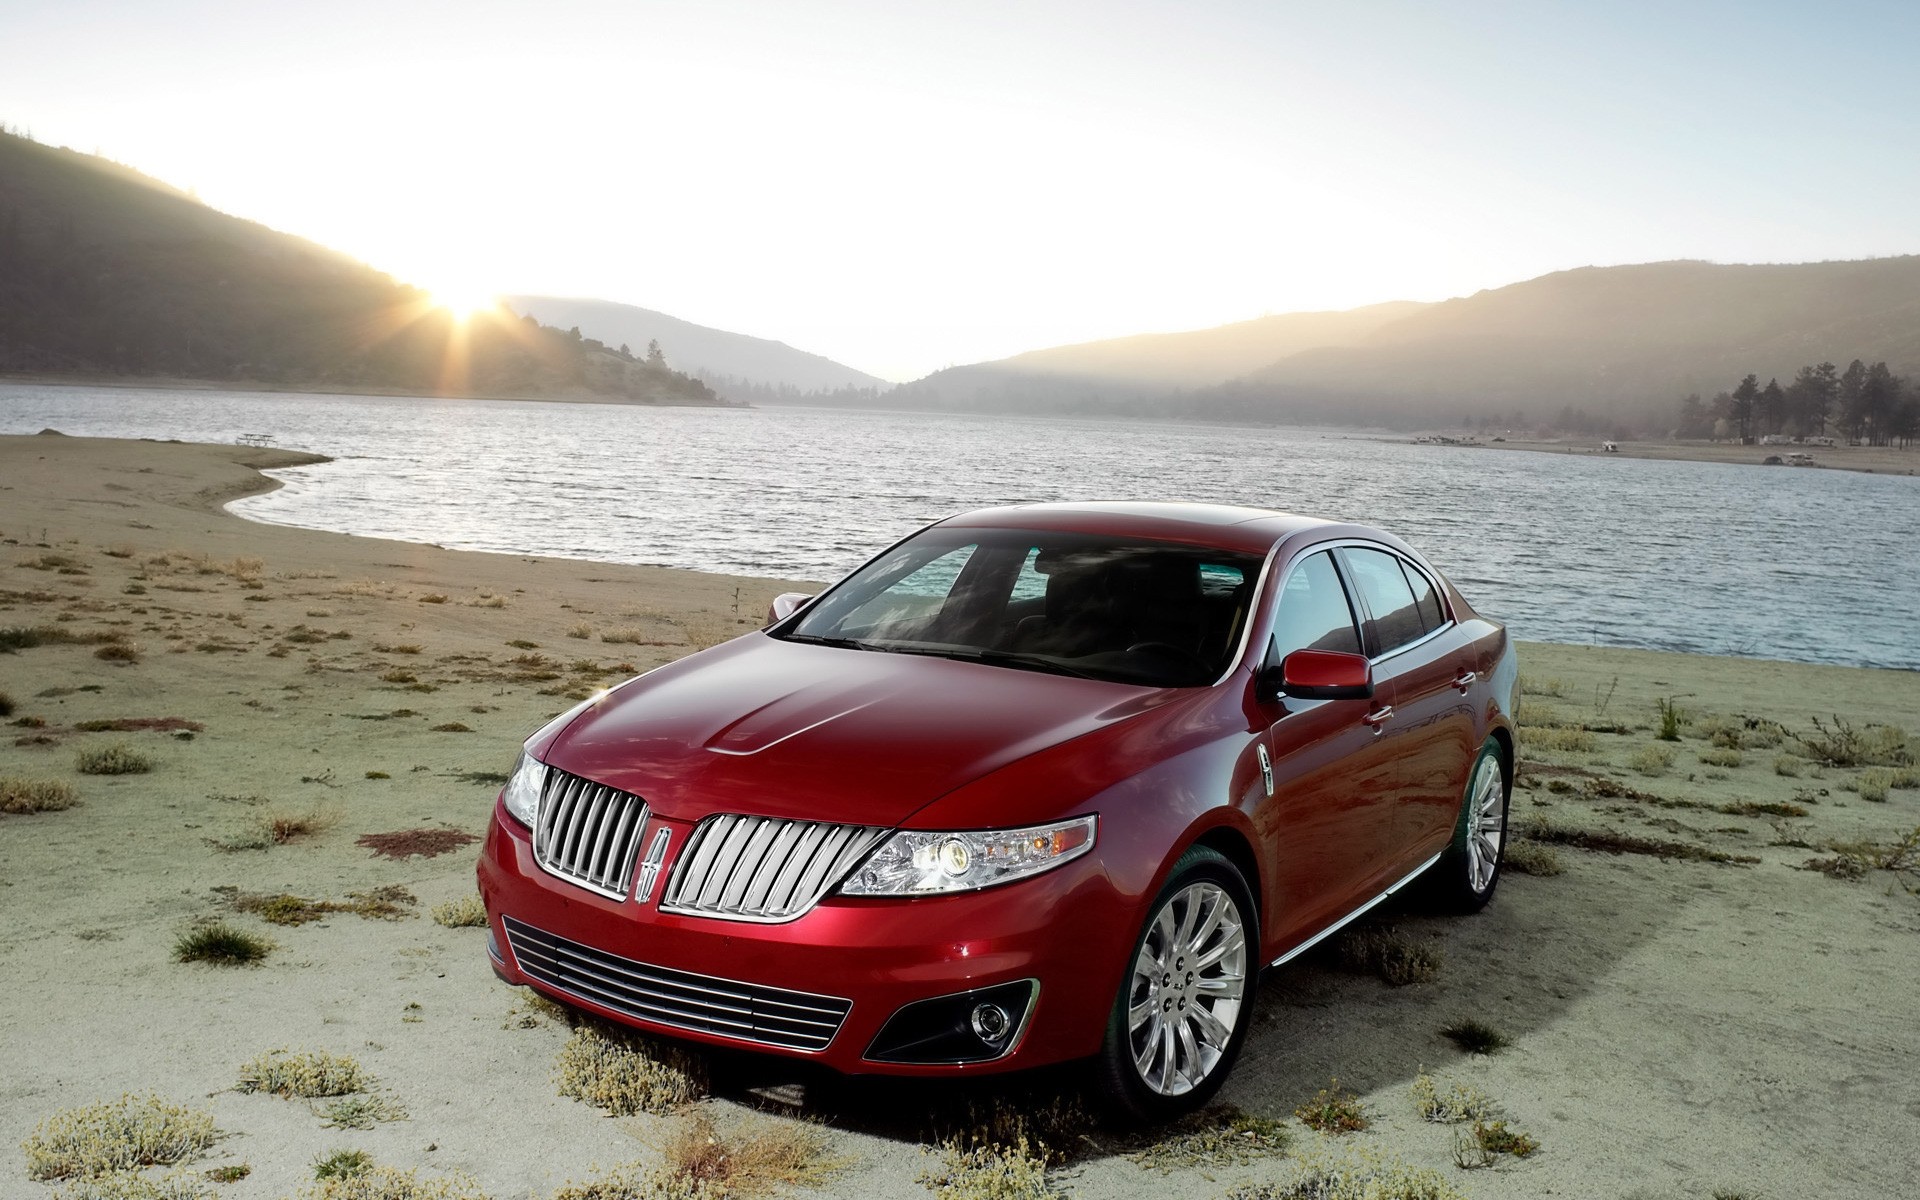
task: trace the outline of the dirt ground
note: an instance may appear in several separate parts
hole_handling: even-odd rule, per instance
[[[569,1022],[493,979],[480,929],[442,926],[428,912],[473,894],[473,844],[433,856],[379,857],[363,835],[481,832],[520,738],[589,690],[752,629],[783,581],[444,550],[243,522],[218,505],[268,484],[254,469],[302,459],[281,451],[40,436],[0,438],[0,630],[56,631],[0,655],[0,777],[71,785],[79,803],[60,811],[0,815],[0,1062],[0,1197],[48,1198],[79,1185],[30,1181],[22,1145],[58,1110],[148,1091],[211,1114],[219,1135],[188,1167],[201,1194],[247,1200],[315,1189],[315,1160],[347,1148],[431,1180],[465,1172],[473,1195],[544,1200],[598,1166],[673,1167],[676,1140],[697,1122],[818,1137],[822,1166],[774,1195],[931,1196],[940,1135],[999,1102],[1060,1150],[1046,1170],[1000,1182],[959,1172],[948,1195],[1118,1197],[1163,1190],[1199,1198],[1288,1183],[1320,1152],[1433,1172],[1445,1189],[1378,1194],[1492,1197],[1883,1197],[1909,1194],[1920,1173],[1920,875],[1877,867],[1920,822],[1920,778],[1895,766],[1822,766],[1814,748],[1840,719],[1889,764],[1903,757],[1886,725],[1920,734],[1920,675],[1559,645],[1523,645],[1523,763],[1512,814],[1542,875],[1508,873],[1492,906],[1474,918],[1432,918],[1401,907],[1378,917],[1435,968],[1405,987],[1345,967],[1336,948],[1268,973],[1250,1045],[1221,1098],[1292,1146],[1249,1154],[1190,1139],[1113,1137],[1040,1112],[1076,1086],[1070,1074],[999,1082],[970,1093],[807,1078],[768,1060],[703,1055],[715,1097],[675,1112],[612,1117],[556,1087]],[[245,1064],[279,1047],[354,1056],[399,1118],[331,1128],[328,1104],[236,1091]],[[1539,1149],[1471,1171],[1455,1164],[1462,1127],[1421,1120],[1409,1089],[1421,1072],[1481,1089]],[[173,961],[176,940],[214,919],[274,943],[264,962],[239,968]],[[384,887],[395,910],[385,920],[337,910],[295,926],[239,910],[248,895],[350,902]],[[1293,1114],[1335,1077],[1363,1106],[1367,1129],[1323,1139]],[[79,757],[118,744],[152,760],[147,774],[81,774]],[[1471,1018],[1505,1037],[1498,1053],[1468,1054],[1439,1031]],[[1676,741],[1660,741],[1661,700],[1677,704]],[[215,1184],[203,1172],[245,1164],[245,1178]]]

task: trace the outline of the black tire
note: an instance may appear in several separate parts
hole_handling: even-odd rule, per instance
[[[1094,1073],[1096,1089],[1110,1118],[1120,1124],[1159,1123],[1201,1108],[1219,1090],[1245,1042],[1261,967],[1257,908],[1245,878],[1229,859],[1208,848],[1195,846],[1182,855],[1152,904],[1124,968]],[[1168,938],[1168,924],[1175,934],[1190,928],[1200,948],[1187,958],[1178,937]],[[1156,981],[1142,971],[1143,957],[1158,958],[1164,976]],[[1237,975],[1239,989],[1228,1014],[1222,1009],[1229,977]],[[1226,949],[1236,938],[1226,930],[1230,922],[1238,922],[1238,950]],[[1145,1006],[1144,1024],[1136,1025],[1132,1014]]]
[[[1465,913],[1480,911],[1490,902],[1499,882],[1507,840],[1511,792],[1511,781],[1502,749],[1492,738],[1482,748],[1469,773],[1451,843],[1431,872],[1428,892],[1434,907],[1447,911]],[[1490,826],[1487,818],[1497,811],[1497,824]]]

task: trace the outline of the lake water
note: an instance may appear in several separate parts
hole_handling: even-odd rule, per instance
[[[268,432],[279,446],[331,455],[337,462],[275,473],[286,487],[230,506],[252,520],[467,548],[805,579],[831,579],[918,525],[967,508],[1026,500],[1184,499],[1257,505],[1380,525],[1417,545],[1483,612],[1506,621],[1518,637],[1920,670],[1920,477],[1406,445],[1348,432],[1153,422],[1005,418],[810,409],[737,410],[38,386],[0,384],[0,434],[54,427],[68,434],[234,442],[240,434]]]

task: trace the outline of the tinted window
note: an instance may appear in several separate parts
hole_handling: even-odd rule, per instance
[[[1064,532],[934,528],[908,540],[821,596],[782,636],[858,650],[959,658],[1022,670],[1036,670],[1161,686],[1200,686],[1219,677],[1237,650],[1261,561],[1258,556],[1183,545]]]
[[[1424,631],[1431,631],[1445,624],[1444,613],[1433,584],[1422,571],[1403,560],[1400,565],[1415,595],[1416,605],[1424,627]]]
[[[1277,661],[1298,648],[1359,653],[1361,649],[1349,603],[1329,553],[1320,551],[1299,564],[1290,574],[1277,609],[1273,648]]]
[[[1428,631],[1411,588],[1396,556],[1386,552],[1360,548],[1347,548],[1342,552],[1354,582],[1371,613],[1376,641],[1375,654],[1385,653],[1418,639]]]

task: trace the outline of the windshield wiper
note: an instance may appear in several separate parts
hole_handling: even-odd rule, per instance
[[[856,650],[877,650],[881,648],[870,643],[851,638],[833,637],[795,633],[775,635],[783,640],[800,643]]]
[[[1101,677],[1068,665],[1047,656],[989,649],[953,648],[924,648],[905,646],[885,647],[889,652],[947,658],[956,660],[1026,668],[1073,677],[1093,679]]]

